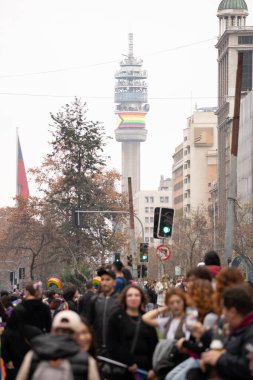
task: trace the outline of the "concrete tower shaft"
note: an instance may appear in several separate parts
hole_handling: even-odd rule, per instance
[[[127,192],[128,177],[132,178],[133,193],[140,191],[140,142],[146,141],[147,133],[145,126],[145,117],[149,109],[147,94],[147,71],[142,69],[143,61],[134,57],[133,50],[133,34],[129,33],[129,49],[128,54],[120,63],[120,68],[115,75],[115,104],[116,102],[115,113],[117,116],[117,127],[115,131],[115,135],[116,141],[122,142],[122,192]]]

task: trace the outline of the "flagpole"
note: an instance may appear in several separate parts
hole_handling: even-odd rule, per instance
[[[18,128],[16,128],[16,198],[19,194],[18,183],[18,137],[19,139],[18,134]]]

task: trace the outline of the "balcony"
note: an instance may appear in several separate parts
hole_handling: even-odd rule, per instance
[[[117,79],[124,78],[128,79],[131,78],[146,79],[148,76],[147,71],[143,70],[139,71],[117,71],[115,75],[116,80]]]
[[[139,102],[146,103],[147,101],[147,93],[137,92],[123,92],[121,93],[115,93],[115,95],[114,99],[115,103],[126,102]]]

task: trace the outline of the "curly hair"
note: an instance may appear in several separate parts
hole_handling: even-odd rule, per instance
[[[205,316],[208,312],[213,311],[213,304],[212,300],[213,290],[212,285],[209,280],[198,279],[193,282],[193,283],[190,288],[187,295],[187,305],[190,306],[196,307],[198,309],[199,317],[200,322],[203,322]]]
[[[215,281],[216,286],[215,291],[213,295],[213,303],[215,312],[219,315],[221,315],[222,311],[222,307],[221,303],[222,295],[223,290],[234,285],[236,285],[244,283],[244,279],[242,274],[239,269],[232,267],[226,267],[221,270],[216,277],[216,283]]]
[[[168,305],[169,303],[169,301],[172,296],[176,296],[180,297],[183,301],[184,305],[184,310],[186,309],[187,303],[186,296],[184,292],[179,288],[171,288],[166,292],[165,299],[165,305]]]

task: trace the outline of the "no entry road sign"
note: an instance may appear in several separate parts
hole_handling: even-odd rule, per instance
[[[165,261],[169,259],[172,254],[172,251],[171,247],[167,246],[167,245],[162,244],[160,245],[156,248],[157,252],[157,256],[159,257],[161,261]]]

